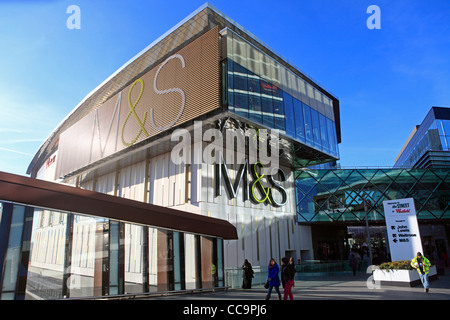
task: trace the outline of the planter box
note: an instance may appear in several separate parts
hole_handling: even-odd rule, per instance
[[[380,285],[403,286],[408,286],[413,287],[421,284],[420,278],[418,272],[415,270],[382,270],[378,269],[373,271],[373,277],[375,281],[379,281]],[[431,266],[429,272],[429,281],[437,279],[437,275],[436,266]]]

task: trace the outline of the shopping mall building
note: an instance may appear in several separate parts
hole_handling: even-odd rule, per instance
[[[370,235],[373,260],[373,264],[389,260],[391,250],[387,235],[383,201],[400,199],[413,198],[424,255],[428,257],[439,269],[448,264],[447,257],[450,247],[449,243],[450,235],[450,108],[432,107],[420,125],[416,125],[398,155],[392,168],[313,169],[307,168],[295,170],[295,186],[297,198],[298,223],[311,226],[311,230],[314,255],[315,259],[346,259],[351,249],[357,246],[369,258],[368,241]]]
[[[297,223],[297,202],[295,188],[295,168],[335,162],[339,157],[340,130],[339,101],[335,96],[238,24],[210,5],[205,4],[134,57],[85,97],[46,139],[34,157],[27,171],[31,178],[2,174],[0,180],[2,245],[0,249],[2,290],[1,299],[34,299],[67,298],[220,287],[226,285],[225,271],[242,265],[246,258],[255,266],[266,266],[272,256],[279,262],[285,255],[297,259],[314,259],[310,225]]]

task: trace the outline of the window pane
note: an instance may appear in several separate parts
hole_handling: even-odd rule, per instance
[[[114,295],[120,293],[120,280],[119,265],[120,261],[119,256],[120,255],[119,250],[119,242],[121,241],[120,237],[120,229],[119,222],[115,221],[111,221],[109,226],[110,230],[110,245],[109,243],[110,248],[109,265],[110,271],[109,269],[110,274],[109,281],[109,294]]]
[[[269,127],[269,128],[273,128],[274,126],[273,113],[273,108],[272,97],[262,96],[262,102],[263,120],[263,124]]]
[[[234,88],[238,90],[242,90],[247,91],[247,70],[238,64],[236,62],[234,65]]]
[[[249,119],[256,122],[260,123],[264,122],[262,120],[261,103],[261,99],[259,94],[249,94],[248,100],[249,108],[248,106],[249,112]]]
[[[234,84],[233,82],[234,87],[234,91],[235,113],[237,114],[248,118],[248,107],[247,84],[247,73],[246,69],[241,66],[237,63],[234,63]]]
[[[335,144],[336,139],[335,136],[336,136],[332,120],[328,118],[326,118],[327,128],[328,140],[331,154],[334,156],[337,156],[337,154],[335,151],[337,147]]]
[[[286,129],[284,112],[283,101],[283,91],[276,87],[273,94],[273,104],[274,124],[274,128],[279,130],[281,133],[285,133]]]
[[[450,144],[449,146],[450,140],[450,135],[446,135],[448,136],[445,136],[447,143],[446,149],[444,146],[444,150],[448,151],[450,148]]]
[[[284,109],[285,113],[286,125],[286,131],[287,135],[294,138],[296,137],[294,113],[293,98],[288,94],[284,92],[283,95]]]
[[[269,127],[269,128],[273,128],[274,126],[273,113],[273,106],[272,97],[273,93],[277,88],[277,87],[268,82],[261,80],[261,92],[262,104],[263,120],[263,124]]]
[[[14,293],[16,289],[19,265],[18,261],[20,260],[21,243],[25,213],[25,206],[14,204],[8,243],[3,269],[3,283],[1,288],[2,296],[1,295],[2,300],[10,300],[14,299]]]
[[[25,299],[30,300],[53,299],[59,299],[63,298],[64,262],[66,241],[66,231],[69,215],[65,213],[59,212],[51,227],[48,222],[50,215],[50,211],[35,208],[33,220],[39,223],[34,223],[31,236],[30,257],[28,267],[28,274],[26,294]],[[69,287],[73,287],[78,284],[72,281],[75,278],[69,277],[66,283]]]
[[[332,122],[333,135],[334,147],[334,154],[337,156],[335,157],[339,157],[339,152],[337,140],[336,131],[335,122]]]
[[[447,140],[445,136],[439,136],[440,138],[441,145],[442,149],[440,150],[448,150]]]
[[[330,149],[328,139],[327,129],[326,118],[325,116],[319,113],[320,131],[321,137],[321,141],[323,149],[326,153],[330,153]]]
[[[145,279],[144,274],[144,259],[143,252],[145,248],[144,235],[145,235],[144,228],[148,227],[126,223],[125,228],[124,244],[125,262],[124,266],[125,270],[125,292],[131,293],[136,292],[144,292]]]
[[[294,98],[293,100],[294,104],[295,121],[296,131],[296,135],[297,139],[303,142],[305,142],[305,131],[304,112],[302,103],[298,100]]]
[[[444,129],[445,135],[450,136],[450,120],[442,120],[442,124]]]
[[[305,104],[303,104],[303,111],[305,127],[305,133],[306,143],[312,146],[313,146],[314,141],[313,138],[312,123],[311,114],[311,108]]]
[[[234,98],[235,102],[235,113],[244,117],[248,117],[248,99],[247,94],[240,92],[235,92]]]
[[[259,77],[253,73],[249,72],[248,77],[248,91],[249,95],[248,99],[249,107],[249,119],[257,122],[262,123],[261,101],[260,92],[260,84]]]
[[[73,227],[72,250],[71,264],[70,287],[70,297],[94,296],[95,283],[94,282],[95,250],[95,234],[97,222],[95,218],[86,216],[76,215],[75,214]]]
[[[311,112],[313,128],[314,146],[319,149],[321,149],[322,148],[320,136],[320,129],[319,118],[319,114],[316,110],[312,109],[311,108]]]
[[[234,84],[233,77],[234,79],[233,68],[234,62],[230,59],[228,59],[228,107],[230,111],[234,112],[234,87],[233,82]]]
[[[249,71],[248,72],[248,92],[251,93],[260,93],[260,84],[259,77],[253,73]]]

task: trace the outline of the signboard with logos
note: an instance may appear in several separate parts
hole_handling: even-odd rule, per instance
[[[415,256],[417,252],[422,252],[422,245],[413,198],[409,198],[405,199],[389,200],[383,202],[388,237],[392,261],[403,260],[410,260]]]

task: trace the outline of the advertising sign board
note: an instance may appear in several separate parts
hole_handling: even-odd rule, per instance
[[[415,256],[418,251],[422,252],[422,246],[413,198],[409,198],[405,199],[389,200],[383,202],[388,237],[392,261],[401,260],[410,260]]]

